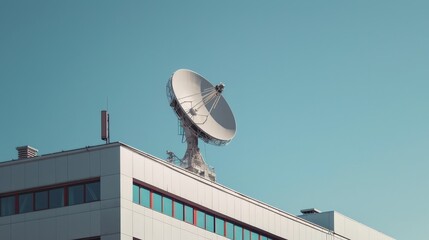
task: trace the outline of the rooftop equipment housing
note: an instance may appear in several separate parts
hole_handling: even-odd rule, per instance
[[[21,146],[16,148],[16,149],[18,152],[18,159],[23,159],[35,157],[37,156],[38,150],[30,146],[26,145],[27,146]]]

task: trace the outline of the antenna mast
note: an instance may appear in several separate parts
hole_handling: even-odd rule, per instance
[[[109,130],[110,132],[110,126],[109,115],[108,111],[104,110],[102,110],[101,113],[101,139],[107,142],[106,143],[106,144],[110,143],[110,135]]]

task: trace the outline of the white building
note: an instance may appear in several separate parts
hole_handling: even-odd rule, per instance
[[[35,149],[26,147],[20,148],[20,159],[0,163],[0,240],[42,239],[97,239],[186,240],[220,239],[263,240],[273,239],[284,240],[391,240],[392,238],[335,212],[309,213],[299,217],[290,214],[214,182],[208,180],[134,148],[122,143],[109,144],[66,151],[39,156],[34,156]]]

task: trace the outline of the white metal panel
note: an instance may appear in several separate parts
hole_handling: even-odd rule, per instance
[[[56,183],[62,183],[68,181],[68,175],[67,156],[60,156],[62,157],[55,158],[55,179]]]
[[[7,166],[5,167],[0,167],[0,193],[9,192],[11,189],[11,168]]]
[[[255,206],[255,225],[253,226],[260,227],[264,225],[264,224],[263,221],[264,223],[263,214],[263,209],[261,207],[257,206]]]
[[[242,221],[241,210],[241,205],[243,201],[242,200],[238,198],[234,198],[234,218],[240,221]]]
[[[120,170],[121,174],[131,177],[132,177],[133,172],[132,166],[133,168],[133,156],[132,152],[123,147],[120,147]]]
[[[24,164],[25,166],[25,171],[24,175],[25,179],[25,188],[32,188],[38,186],[39,181],[38,170],[38,161],[32,161],[34,162],[29,162]]]
[[[144,161],[144,172],[143,179],[139,179],[150,184],[153,184],[153,165],[156,164],[152,161],[145,158]]]
[[[9,225],[0,225],[0,239],[11,239],[11,226]]]
[[[103,209],[102,208],[100,217],[101,219],[101,235],[110,234],[116,234],[120,232],[120,208],[111,208],[107,209]]]
[[[27,230],[26,227],[26,223],[24,222],[19,222],[21,223],[16,223],[11,225],[11,239],[26,239],[27,235],[26,237]]]
[[[68,228],[70,228],[69,222],[67,216],[59,216],[61,217],[56,217],[55,220],[56,223],[55,228],[57,238],[55,239],[68,239]],[[54,226],[53,227],[54,229]]]
[[[48,218],[46,219],[41,219],[38,221],[38,225],[39,231],[37,237],[37,239],[49,240],[53,240],[56,239],[56,230],[52,227],[56,225],[55,218]],[[2,238],[0,237],[0,239],[4,239]]]
[[[249,222],[250,212],[250,203],[246,201],[242,201],[240,205],[239,206],[240,210],[241,208],[241,220],[244,222]]]
[[[102,236],[101,240],[122,240],[121,237],[122,239],[122,235],[119,233],[115,233],[117,234],[112,234],[106,235],[106,234]]]
[[[111,199],[102,199],[102,201],[100,203],[100,208],[102,209],[118,207],[120,206],[120,199],[118,198],[115,198]],[[59,209],[61,209],[60,207]]]
[[[152,225],[153,232],[153,238],[151,239],[157,239],[161,240],[163,239],[164,231],[163,225],[164,225],[161,221],[153,219],[153,227]]]
[[[90,232],[89,236],[97,236],[101,235],[101,214],[100,210],[95,210],[97,211],[91,211],[90,214]]]
[[[184,176],[182,176],[181,179],[182,184],[183,184],[181,197],[182,197],[189,200],[193,202],[196,202],[197,200],[197,192],[193,186],[194,186],[195,180],[192,180],[191,178]]]
[[[133,235],[133,225],[132,223],[133,219],[133,215],[131,210],[121,207],[120,218],[121,234],[125,234],[131,236]]]
[[[22,175],[25,171],[25,165],[23,164],[18,164],[10,166],[11,170],[11,188],[9,189],[17,190],[24,189],[25,187],[25,179]]]
[[[100,151],[92,151],[89,153],[90,169],[90,177],[97,177],[101,175],[101,166]]]
[[[173,237],[172,230],[172,226],[168,224],[163,224],[163,240],[170,240],[174,239]]]
[[[75,239],[82,238],[90,236],[91,229],[91,225],[90,218],[91,217],[90,212],[82,212],[84,213],[72,214],[68,215],[68,221],[69,225],[68,230],[68,237],[71,239]]]
[[[133,181],[132,177],[124,175],[121,174],[121,183],[120,194],[121,198],[129,201],[132,202],[133,198],[133,194],[132,190],[133,186]]]
[[[171,193],[177,196],[180,196],[182,191],[182,187],[184,187],[181,182],[182,176],[181,174],[175,171],[171,171],[171,182],[172,184]]]
[[[119,198],[120,196],[120,174],[116,174],[114,175],[110,175],[101,177],[100,181],[101,181],[100,187],[101,189],[101,200],[104,200],[114,198]]]
[[[133,170],[132,174],[133,174],[132,176],[137,179],[144,180],[145,167],[145,163],[146,159],[144,157],[137,154],[133,154],[133,161],[132,170]]]
[[[68,164],[68,181],[70,181],[82,179],[89,178],[90,174],[90,168],[89,153],[81,153],[77,154],[73,154],[69,155],[67,160]]]
[[[55,184],[55,159],[48,159],[44,160],[40,160],[39,162],[38,169],[39,183],[38,181],[39,186],[43,186]]]
[[[195,189],[197,194],[197,198],[195,203],[205,206],[206,205],[205,200],[206,185],[200,182],[196,181],[195,181],[194,185],[187,186]]]
[[[162,174],[163,180],[163,184],[162,189],[164,189],[166,191],[171,192],[172,188],[172,176],[171,172],[172,172],[170,168],[164,167],[163,170],[163,176]]]
[[[257,218],[256,214],[256,210],[257,206],[253,204],[250,204],[249,207],[249,221],[248,223],[253,226],[257,225],[256,224]]]
[[[153,219],[151,217],[145,216],[144,224],[144,238],[142,239],[154,239],[153,236]]]
[[[177,240],[182,240],[180,232],[181,232],[180,228],[173,226],[172,227],[172,239]]]
[[[145,225],[145,218],[143,214],[138,213],[134,210],[132,214],[133,215],[132,224],[132,230],[133,236],[140,239],[144,239]]]
[[[152,185],[154,185],[154,186],[162,189],[163,187],[163,180],[164,182],[163,175],[163,165],[162,167],[160,163],[154,162],[152,166],[152,170],[153,176],[152,181]],[[146,162],[148,162],[147,160]]]
[[[213,189],[212,192],[212,209],[217,212],[221,212],[219,210],[219,190],[215,189]]]
[[[234,197],[228,194],[227,194],[225,198],[226,198],[226,215],[233,217],[234,217],[235,213],[235,201]]]
[[[121,234],[120,236],[120,240],[133,240],[133,236],[127,235],[125,234]]]
[[[101,171],[101,176],[104,176],[119,173],[120,169],[119,156],[120,158],[120,151],[118,147],[114,147],[116,148],[109,148],[101,149],[100,151]]]

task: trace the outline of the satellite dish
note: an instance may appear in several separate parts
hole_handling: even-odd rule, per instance
[[[214,181],[215,177],[214,170],[207,166],[202,157],[199,151],[198,144],[198,138],[202,139],[204,142],[215,145],[220,146],[228,144],[234,137],[236,133],[236,123],[232,111],[222,95],[225,85],[222,83],[214,86],[206,79],[194,71],[184,69],[180,69],[173,73],[167,84],[167,95],[170,105],[177,115],[185,134],[187,145],[187,150],[184,157],[180,159],[182,167],[204,176]],[[174,154],[168,151],[171,160]]]

